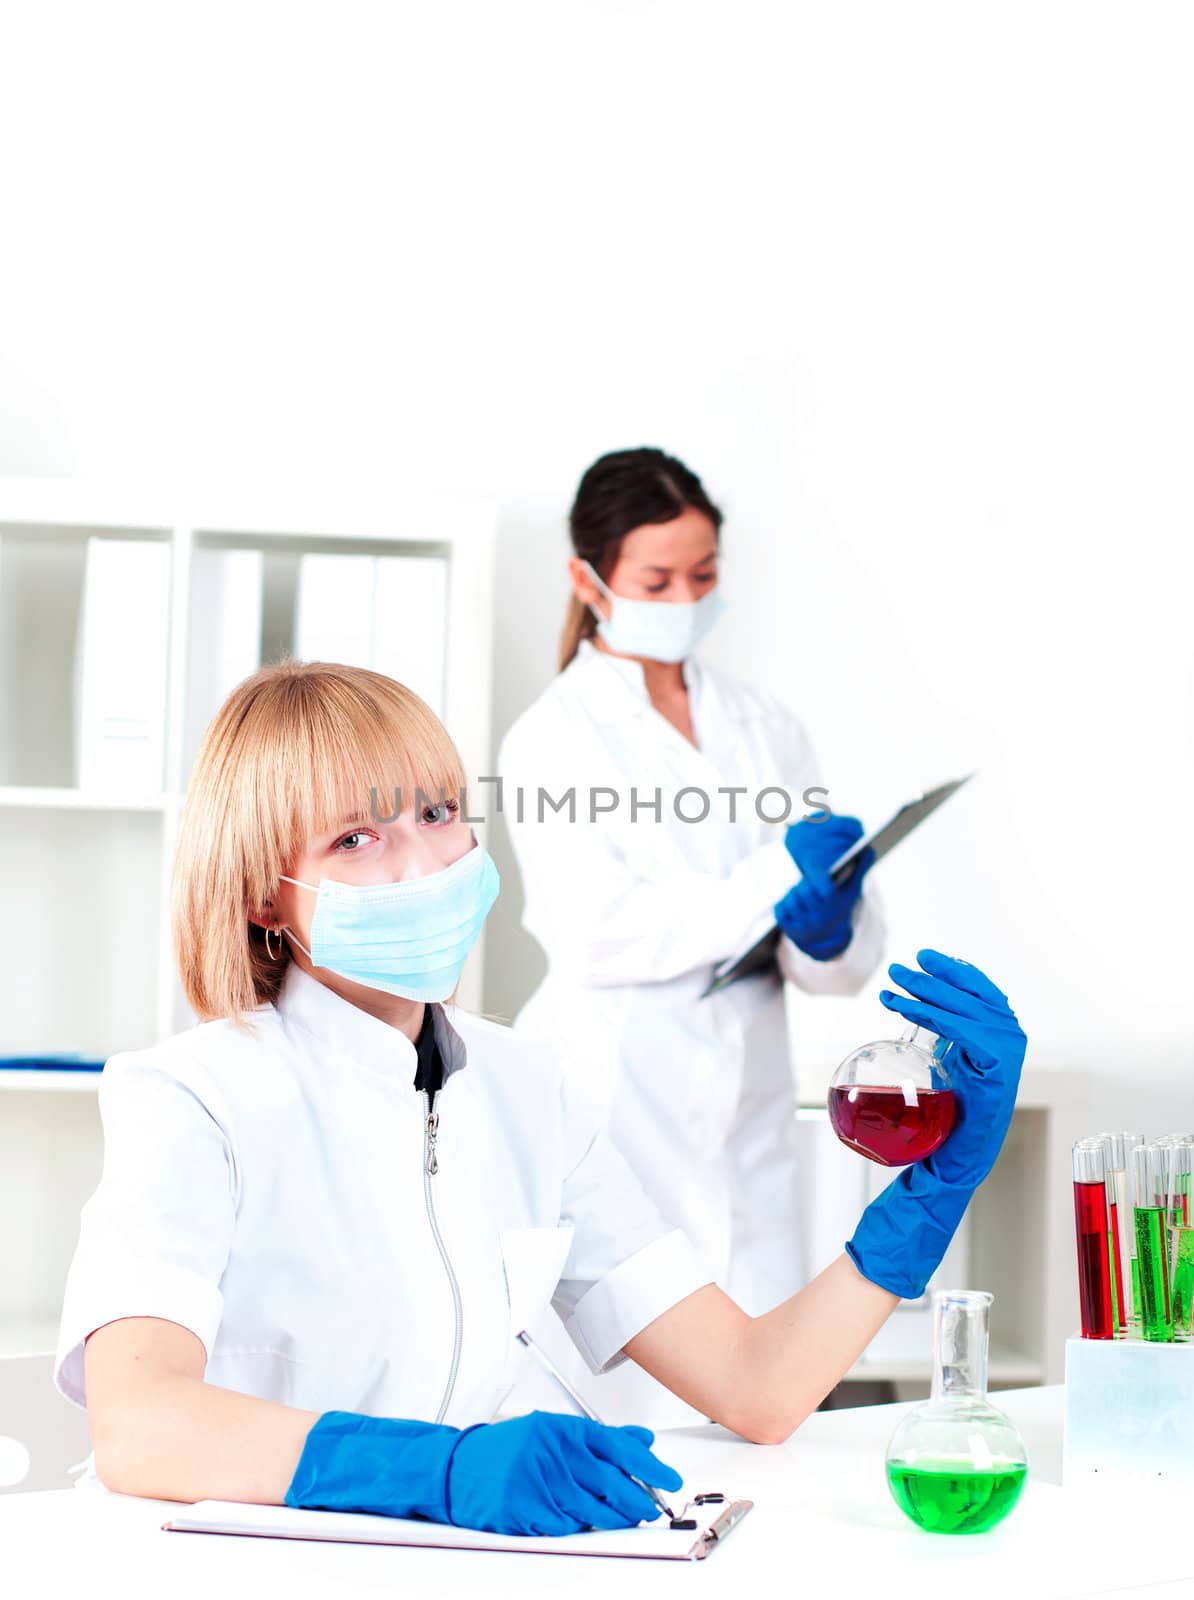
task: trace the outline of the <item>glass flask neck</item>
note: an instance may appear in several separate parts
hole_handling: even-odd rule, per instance
[[[937,1291],[934,1295],[934,1367],[931,1395],[932,1400],[961,1397],[986,1399],[987,1392],[989,1330],[989,1309],[994,1296],[984,1291]]]
[[[910,1045],[921,1050],[927,1055],[939,1061],[943,1059],[949,1047],[949,1041],[933,1034],[917,1025],[911,1024],[900,1036],[898,1042],[903,1045]]]

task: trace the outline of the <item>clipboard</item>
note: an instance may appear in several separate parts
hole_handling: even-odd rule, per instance
[[[917,795],[903,804],[886,823],[851,846],[830,868],[830,877],[839,885],[848,880],[856,858],[869,848],[874,850],[876,861],[881,859],[972,778],[975,774],[971,773]],[[702,999],[725,988],[742,978],[771,968],[781,933],[768,913],[766,927],[760,936],[753,937],[744,950],[718,964],[709,983],[700,995]]]
[[[696,1522],[696,1529],[671,1529],[665,1519],[624,1530],[587,1532],[562,1536],[504,1535],[439,1523],[360,1513],[344,1513],[208,1500],[184,1508],[162,1524],[163,1531],[446,1549],[701,1562],[720,1546],[754,1506],[749,1500],[727,1501],[720,1496],[698,1496],[685,1507],[686,1517]]]

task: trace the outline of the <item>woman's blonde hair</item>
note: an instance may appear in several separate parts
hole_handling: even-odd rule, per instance
[[[276,960],[267,953],[264,930],[249,921],[250,911],[267,916],[281,876],[313,835],[334,830],[349,811],[384,818],[411,804],[422,794],[431,802],[462,793],[465,773],[454,745],[439,719],[415,693],[381,674],[340,664],[285,661],[259,671],[232,691],[206,731],[194,767],[181,817],[172,884],[172,929],[175,953],[186,999],[200,1019],[237,1018],[277,995],[291,958],[285,938]]]

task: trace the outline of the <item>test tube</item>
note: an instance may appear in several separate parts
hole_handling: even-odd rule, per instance
[[[1078,1263],[1078,1277],[1082,1334],[1083,1338],[1112,1339],[1115,1332],[1109,1241],[1109,1222],[1104,1145],[1100,1137],[1075,1141],[1072,1151],[1072,1160]]]
[[[1177,1303],[1180,1233],[1189,1225],[1190,1190],[1194,1151],[1182,1136],[1170,1136],[1166,1153],[1166,1200],[1168,1257],[1172,1308],[1174,1323],[1174,1338],[1178,1338],[1178,1309],[1184,1323],[1188,1316],[1188,1295],[1183,1293],[1180,1309]]]
[[[1172,1304],[1175,1340],[1189,1341],[1194,1335],[1192,1312],[1194,1308],[1194,1218],[1191,1214],[1191,1190],[1194,1186],[1194,1171],[1185,1172],[1183,1167],[1180,1186],[1182,1220],[1171,1233],[1171,1266],[1173,1278]],[[1194,1169],[1194,1133],[1171,1135],[1174,1144],[1190,1147],[1191,1164]]]
[[[1120,1179],[1126,1185],[1123,1136],[1119,1134],[1105,1133],[1096,1136],[1103,1145],[1106,1190],[1109,1224],[1109,1258],[1112,1286],[1112,1298],[1116,1335],[1124,1333],[1127,1327],[1128,1294],[1122,1265],[1121,1244],[1121,1217],[1126,1228],[1126,1210],[1120,1211],[1119,1200]]]
[[[1137,1254],[1132,1202],[1131,1175],[1132,1150],[1146,1143],[1141,1133],[1126,1132],[1121,1136],[1124,1143],[1124,1159],[1125,1171],[1123,1177],[1122,1196],[1120,1200],[1121,1246],[1126,1252],[1125,1282],[1127,1286],[1129,1326],[1138,1327],[1140,1322],[1140,1298],[1139,1263]]]
[[[1167,1180],[1166,1201],[1171,1228],[1190,1225],[1191,1176],[1194,1169],[1194,1142],[1186,1135],[1170,1135],[1166,1141],[1168,1149],[1167,1160]]]
[[[1141,1330],[1146,1340],[1156,1342],[1171,1341],[1172,1323],[1166,1205],[1167,1151],[1165,1146],[1144,1144],[1133,1149],[1134,1227],[1139,1268]]]
[[[1176,1241],[1172,1299],[1173,1336],[1175,1341],[1189,1341],[1192,1336],[1192,1312],[1194,1308],[1194,1226],[1179,1226],[1176,1230]]]

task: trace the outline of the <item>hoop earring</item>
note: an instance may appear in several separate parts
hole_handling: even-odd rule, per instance
[[[275,961],[279,960],[282,946],[281,933],[279,929],[272,929],[266,928],[264,931],[264,938],[267,955],[271,961]],[[278,946],[276,954],[270,947],[270,935],[272,931],[276,935],[278,942]]]

